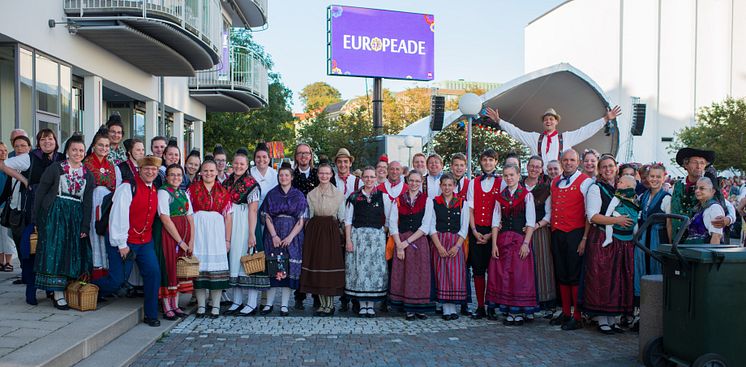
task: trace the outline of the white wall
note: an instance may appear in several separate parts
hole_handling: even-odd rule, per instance
[[[644,135],[634,139],[633,159],[640,162],[659,161],[670,164],[670,156],[660,138],[673,137],[678,129],[693,123],[697,109],[723,99],[727,96],[746,97],[746,24],[737,20],[746,15],[746,0],[572,0],[534,21],[525,28],[525,71],[528,72],[561,62],[568,62],[594,79],[616,103],[620,104],[626,113],[620,120],[620,157],[626,157],[632,97],[639,97],[648,107]]]
[[[70,64],[83,71],[81,76],[92,75],[100,76],[106,81],[105,85],[115,84],[114,88],[142,100],[159,100],[159,79],[128,63],[115,55],[80,36],[70,34],[64,25],[58,25],[54,28],[49,28],[46,23],[50,18],[62,22],[65,18],[62,0],[3,0],[0,15],[0,34],[4,35]],[[167,106],[179,110],[196,119],[205,119],[205,106],[189,97],[186,78],[167,78],[164,99]]]

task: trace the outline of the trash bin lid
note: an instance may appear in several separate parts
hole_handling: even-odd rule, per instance
[[[746,248],[734,245],[685,244],[677,246],[682,255],[688,260],[703,263],[712,263],[717,261],[713,255],[720,256],[724,258],[723,262],[738,263],[746,263]],[[668,244],[662,244],[654,251],[669,258],[678,258],[671,251],[672,245]]]

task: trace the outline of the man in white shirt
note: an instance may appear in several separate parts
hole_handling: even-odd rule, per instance
[[[441,194],[440,187],[440,178],[443,173],[443,160],[441,156],[437,154],[431,154],[427,159],[427,169],[428,173],[423,177],[423,183],[421,191],[427,193],[428,198],[432,199]]]
[[[585,205],[588,189],[593,184],[593,180],[578,170],[579,156],[575,150],[569,149],[561,155],[562,174],[554,179],[551,184],[551,200],[544,206],[551,214],[552,241],[551,246],[557,281],[561,293],[562,307],[562,316],[551,322],[552,325],[562,324],[562,330],[575,330],[581,328],[581,316],[578,302],[578,292],[585,247],[590,224],[586,219]]]
[[[351,174],[350,170],[354,161],[354,156],[352,156],[346,148],[340,148],[334,158],[334,161],[337,171],[333,178],[332,182],[340,192],[342,192],[346,198],[363,185],[362,181],[357,177]]]
[[[621,107],[615,106],[602,117],[576,130],[560,133],[557,130],[557,126],[561,119],[559,114],[553,109],[549,108],[542,116],[544,127],[543,133],[524,131],[507,121],[501,119],[499,115],[498,109],[487,108],[487,113],[488,117],[497,122],[506,133],[526,145],[532,154],[542,157],[544,162],[559,158],[562,152],[588,139],[594,135],[610,121],[615,120],[617,116],[621,115]]]
[[[131,251],[136,255],[134,260],[137,264],[143,279],[145,297],[144,302],[144,322],[153,327],[161,326],[158,317],[158,294],[160,283],[160,268],[155,253],[152,229],[154,220],[157,214],[158,202],[157,191],[153,183],[158,174],[158,170],[162,162],[159,157],[149,156],[138,160],[139,174],[132,182],[124,182],[118,187],[113,195],[109,226],[109,238],[111,245],[107,249],[109,261],[109,275],[92,282],[99,286],[101,296],[116,293],[123,285],[128,276],[127,271],[132,269],[133,258],[129,256]]]

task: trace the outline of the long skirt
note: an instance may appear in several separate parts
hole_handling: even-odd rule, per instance
[[[405,249],[405,260],[400,260],[395,254],[392,260],[392,270],[390,280],[390,289],[389,296],[392,306],[403,307],[406,312],[424,313],[432,310],[434,306],[431,300],[431,256],[427,236],[423,235]],[[399,233],[400,239],[408,239],[414,232]]]
[[[499,233],[497,240],[499,258],[491,258],[488,270],[488,281],[486,298],[488,302],[508,308],[512,311],[533,311],[537,305],[535,282],[534,261],[534,255],[530,250],[527,258],[520,259],[520,249],[524,239],[523,235],[513,231],[504,231]]]
[[[47,215],[39,221],[40,232],[37,245],[36,260],[34,268],[36,275],[35,283],[38,288],[49,291],[63,291],[69,280],[77,279],[84,274],[90,274],[92,270],[92,256],[89,242],[87,238],[81,240],[82,202],[57,196],[54,201]]]
[[[186,293],[191,293],[193,287],[191,279],[183,278],[177,278],[176,271],[176,260],[180,257],[187,256],[186,252],[178,245],[176,240],[163,228],[161,232],[161,252],[164,266],[160,268],[163,275],[165,272],[166,284],[162,283],[159,292],[159,298],[171,298],[176,296],[177,292]],[[189,243],[191,232],[187,216],[172,216],[171,220],[176,228],[182,239],[187,244]]]
[[[89,234],[92,252],[93,274],[92,278],[97,279],[107,275],[108,269],[108,253],[107,253],[105,237],[97,234],[95,230],[95,224],[97,220],[101,218],[101,205],[105,196],[112,192],[105,186],[97,186],[93,191],[91,223],[90,226],[91,230]]]
[[[604,231],[594,226],[590,231],[585,251],[584,278],[584,301],[583,308],[590,316],[614,316],[622,314],[631,314],[634,308],[633,295],[634,245],[631,241],[624,241],[614,238],[608,246],[601,247],[606,235]]]
[[[248,221],[249,213],[248,204],[233,205],[232,220],[230,259],[230,278],[229,283],[230,287],[237,287],[257,289],[265,289],[269,287],[269,279],[266,273],[257,273],[248,275],[244,272],[243,267],[240,261],[241,257],[249,253],[248,243],[249,235],[249,226]],[[264,246],[257,237],[257,242],[253,251],[259,252],[264,250]]]
[[[441,257],[434,245],[431,251],[432,254],[435,279],[437,300],[442,303],[453,303],[462,304],[467,302],[466,263],[463,248],[459,250],[455,257]],[[457,244],[459,237],[457,233],[446,232],[442,233],[438,232],[438,237],[442,246],[448,251]]]
[[[384,299],[388,290],[388,273],[387,262],[385,257],[386,237],[382,228],[369,228],[365,227],[357,228],[353,227],[351,237],[354,248],[354,252],[347,252],[345,256],[345,293],[352,298],[362,301],[378,301]]]
[[[229,270],[225,240],[225,225],[224,218],[220,213],[212,211],[199,211],[194,214],[195,236],[194,255],[200,260],[199,275],[194,281],[194,289],[200,289],[216,290],[228,288]]]
[[[533,256],[534,258],[536,283],[538,303],[543,303],[555,301],[557,297],[554,267],[551,250],[551,236],[549,227],[543,227],[534,231],[532,237]]]
[[[634,259],[635,263],[634,272],[634,289],[635,303],[639,302],[641,278],[645,275],[654,274],[662,274],[662,266],[660,262],[650,257],[642,250],[635,246],[635,250]],[[653,224],[649,229],[642,237],[642,242],[646,247],[652,251],[656,250],[660,243],[668,243],[668,237],[665,226],[661,224]]]
[[[288,287],[296,290],[299,286],[302,263],[302,250],[304,235],[302,230],[294,238],[288,247],[280,247],[274,248],[272,238],[265,225],[263,238],[265,253],[268,258],[274,257],[279,255],[289,259],[289,271],[286,277],[280,280],[274,277],[269,277],[270,287]],[[285,238],[292,230],[298,221],[295,217],[282,215],[273,217],[272,220],[277,236],[281,239]]]
[[[342,249],[343,245],[339,227],[339,222],[334,216],[315,216],[310,219],[305,227],[302,256],[302,261],[300,281],[300,292],[326,296],[339,296],[344,293],[345,283],[345,263]]]

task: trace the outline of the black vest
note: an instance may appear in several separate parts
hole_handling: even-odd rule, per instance
[[[521,234],[523,233],[523,229],[526,225],[525,204],[521,204],[520,207],[523,207],[519,210],[514,211],[515,214],[511,216],[503,215],[501,217],[501,231],[512,231]]]
[[[130,167],[127,160],[123,161],[125,162],[121,162],[117,167],[121,170],[120,171],[122,178],[122,182],[134,182],[135,175],[131,168]]]
[[[455,206],[451,208],[447,208],[446,204],[439,204],[433,199],[434,208],[436,219],[436,231],[443,233],[447,232],[452,233],[458,233],[461,225],[461,207]]]
[[[306,197],[309,192],[319,185],[319,181],[316,168],[311,168],[307,177],[296,167],[294,171],[294,176],[292,182],[292,187],[296,188],[302,192]]]
[[[354,208],[352,227],[359,228],[365,227],[372,228],[380,228],[384,226],[385,222],[385,215],[383,203],[383,197],[382,192],[378,191],[372,194],[369,203],[362,191],[357,191],[351,195],[347,202],[351,202]]]
[[[399,215],[399,232],[401,233],[410,232],[414,232],[418,230],[421,226],[424,215],[424,211],[415,214],[405,215]]]

